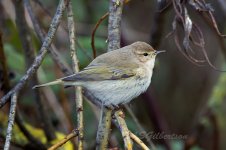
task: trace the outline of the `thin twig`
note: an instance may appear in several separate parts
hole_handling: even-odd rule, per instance
[[[91,42],[91,44],[93,52],[93,58],[96,58],[96,54],[95,41],[95,36],[96,30],[97,30],[99,26],[102,22],[104,20],[109,16],[109,12],[106,13],[99,19],[95,25],[95,26],[92,31]]]
[[[47,149],[50,150],[54,150],[60,147],[73,138],[77,136],[78,136],[79,132],[78,130],[73,130],[72,133],[68,134],[65,138],[61,140],[49,148]]]
[[[99,122],[97,134],[96,141],[96,150],[106,150],[108,145],[108,141],[110,133],[111,124],[112,110],[107,108],[103,106],[101,109],[101,114]]]
[[[125,107],[127,111],[130,115],[137,126],[139,131],[140,132],[144,133],[144,137],[153,150],[156,150],[156,148],[154,144],[148,136],[148,134],[139,122],[137,118],[133,112],[129,107],[128,105],[125,105]]]
[[[144,150],[150,150],[143,142],[143,141],[139,139],[136,135],[131,132],[129,132],[130,138],[134,141]]]
[[[34,2],[38,4],[40,7],[45,13],[50,19],[51,17],[50,12],[45,8],[41,2],[41,1],[38,0],[34,0]],[[77,45],[81,50],[84,54],[85,55],[86,55],[89,60],[92,60],[92,58],[87,52],[84,48],[83,48],[78,40],[75,41]],[[62,24],[60,25],[62,28],[62,30],[63,28],[66,33],[68,31],[65,25],[66,24]]]
[[[13,0],[16,12],[16,23],[21,41],[23,49],[25,54],[26,68],[29,69],[29,66],[33,61],[35,57],[35,53],[33,47],[32,49],[31,42],[32,44],[31,38],[29,34],[29,29],[25,19],[24,13],[24,9],[23,5],[22,0]],[[47,107],[41,102],[41,98],[38,90],[32,90],[31,93],[32,94],[34,99],[35,99],[36,105],[35,104],[36,108],[39,122],[41,122],[45,135],[48,141],[51,141],[56,138],[54,130],[50,120],[48,111],[43,107]],[[38,84],[37,76],[38,75],[34,74],[29,87],[31,87]]]
[[[48,16],[50,16],[50,18],[52,18],[51,13],[48,9],[49,8],[46,8],[40,0],[33,0],[33,2],[39,5]]]
[[[220,36],[218,34],[214,29],[212,24],[209,20],[209,17],[208,19],[206,15],[202,13],[201,16],[203,19],[211,29],[213,29],[216,36],[215,36],[219,42],[220,46],[221,46],[221,50],[224,56],[225,59],[226,57],[226,49],[224,43],[224,39]]]
[[[14,123],[15,116],[16,112],[17,98],[17,93],[14,93],[11,100],[10,109],[9,118],[7,130],[5,144],[4,146],[4,150],[9,150],[10,146],[10,144],[12,132],[13,127]]]
[[[77,56],[77,52],[75,46],[75,39],[76,41],[75,32],[75,25],[73,12],[72,8],[72,4],[71,0],[69,0],[69,3],[67,7],[67,11],[68,27],[70,43],[70,51],[72,60],[73,68],[73,72],[75,73],[79,72],[79,62]],[[83,103],[82,92],[82,88],[80,87],[75,87],[75,92],[76,96],[75,98],[77,114],[77,127],[79,132],[78,139],[78,150],[83,150],[84,146],[84,127],[83,110]]]
[[[26,73],[20,80],[18,84],[3,97],[0,100],[0,108],[2,108],[8,101],[11,95],[20,91],[30,79],[37,70],[41,64],[52,42],[59,24],[61,21],[62,15],[68,1],[64,0],[60,0],[59,4],[54,17],[52,20],[47,36],[46,36],[39,53],[36,57],[33,63]]]
[[[226,72],[215,67],[210,60],[205,47],[205,42],[203,34],[200,27],[193,22],[189,15],[185,4],[187,2],[185,1],[180,1],[172,0],[173,4],[173,7],[176,15],[174,20],[173,23],[173,30],[175,34],[175,32],[177,28],[177,23],[181,24],[184,30],[184,32],[183,49],[180,48],[180,44],[179,39],[177,34],[174,35],[174,39],[177,47],[182,54],[190,61],[199,66],[203,64],[205,62],[213,69],[220,72]],[[213,10],[210,5],[206,4],[207,3],[203,0],[204,1],[189,1],[188,3],[195,8],[195,10],[208,16],[211,22],[211,25],[219,36],[222,37],[226,37],[226,35],[221,34],[216,23],[215,18],[212,13]],[[200,60],[196,59],[190,54],[188,50],[190,50],[193,54],[194,52],[190,43],[195,44],[193,45],[197,47],[197,49],[201,50],[202,54],[203,54],[204,60]],[[197,39],[192,38],[192,32],[197,35]]]
[[[120,48],[120,44],[121,34],[120,29],[121,31],[121,20],[123,5],[123,1],[119,0],[115,1],[109,0],[109,11],[108,30],[108,42],[109,40],[108,47],[108,51],[116,50],[116,49]],[[101,117],[99,122],[96,140],[97,145],[96,149],[101,149],[99,148],[106,149],[108,142],[107,144],[109,138],[110,132],[111,122],[111,118],[112,110],[108,109],[103,106],[102,107],[101,113]]]
[[[124,118],[124,114],[121,110],[117,110],[114,114],[116,119],[117,119],[117,120],[120,130],[121,133],[124,141],[124,145],[126,150],[132,150],[133,148],[133,144],[130,138],[130,131],[129,131],[125,121]]]
[[[129,131],[129,135],[132,140],[133,140],[145,150],[149,150],[149,148],[145,145],[143,141],[141,140],[134,134],[130,131],[128,130]],[[121,131],[122,129],[118,122],[117,121],[116,117],[115,116],[112,120],[115,126]],[[156,148],[154,147],[152,147],[152,150],[156,150]],[[124,120],[123,122],[125,122]]]
[[[25,6],[28,11],[28,13],[31,19],[35,32],[36,33],[38,37],[41,42],[44,42],[45,35],[46,35],[43,30],[42,30],[37,18],[35,17],[37,16],[35,16],[30,3],[30,0],[23,0]],[[72,73],[71,69],[68,66],[63,60],[60,55],[56,48],[57,47],[53,44],[51,44],[51,48],[49,48],[49,49],[51,56],[62,72],[67,75],[71,75]]]
[[[99,19],[95,25],[95,26],[92,31],[91,42],[91,44],[93,52],[93,58],[97,57],[96,56],[95,40],[95,36],[96,30],[97,30],[99,26],[103,21],[104,20],[109,16],[109,12],[106,13]],[[125,0],[123,1],[125,5],[126,4],[130,2],[130,0]],[[119,2],[120,4],[120,1]]]
[[[50,105],[60,121],[62,126],[66,132],[68,131],[69,123],[69,121],[61,107],[58,101],[56,101],[56,97],[53,92],[50,88],[45,88],[42,90],[46,98],[47,97],[53,97],[49,99],[48,100],[50,104]],[[36,17],[34,14],[32,7],[30,3],[30,0],[24,0],[24,4],[27,10],[33,24],[35,32],[42,43],[44,41],[44,37],[45,35],[44,30],[42,30],[37,18]],[[63,60],[60,56],[60,55],[56,49],[56,46],[53,44],[51,44],[50,52],[51,56],[58,66],[62,72],[63,74],[68,75],[72,74],[72,70],[68,66]],[[45,11],[45,12],[49,14],[49,13]],[[41,4],[40,4],[38,5],[43,5]],[[37,2],[36,0],[35,2]]]

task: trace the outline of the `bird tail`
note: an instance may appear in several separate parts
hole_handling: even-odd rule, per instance
[[[47,83],[39,85],[35,85],[32,89],[36,89],[42,87],[53,85],[59,84],[63,84],[64,82],[60,79]]]

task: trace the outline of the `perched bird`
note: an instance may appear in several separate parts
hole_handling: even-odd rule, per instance
[[[84,88],[93,96],[94,96],[97,102],[95,102],[107,107],[117,107],[121,104],[124,104],[129,102],[134,98],[138,96],[142,93],[146,91],[150,84],[156,57],[158,53],[164,52],[166,51],[157,51],[153,49],[150,45],[144,42],[139,42],[139,41],[124,47],[101,55],[94,59],[89,65],[79,72],[75,74],[62,78],[56,80],[45,84],[39,85],[34,86],[33,88],[37,88],[45,86],[53,85],[58,84],[62,84],[66,86],[80,86]]]

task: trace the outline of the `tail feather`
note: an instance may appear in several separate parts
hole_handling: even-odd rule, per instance
[[[60,79],[47,83],[43,84],[34,86],[32,89],[36,89],[42,87],[53,85],[59,84],[63,84],[64,82]]]

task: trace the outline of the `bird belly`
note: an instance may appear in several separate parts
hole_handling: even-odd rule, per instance
[[[102,104],[106,106],[114,105],[116,106],[120,104],[124,104],[129,102],[130,101],[134,98],[138,96],[145,91],[148,87],[150,83],[150,79],[146,78],[135,78],[132,80],[114,80],[96,81],[90,82],[83,86],[91,93],[91,94],[101,101]]]

